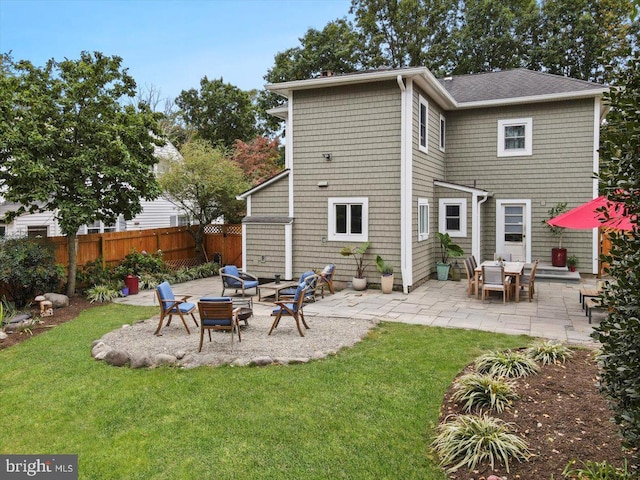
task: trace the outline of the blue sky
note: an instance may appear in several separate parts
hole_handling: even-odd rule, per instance
[[[76,0],[0,0],[0,53],[12,52],[14,60],[26,59],[41,67],[49,59],[78,59],[81,51],[99,51],[107,55],[119,55],[139,86],[152,85],[160,90],[162,98],[174,98],[183,90],[198,88],[200,79],[206,75],[209,79],[220,78],[244,90],[263,87],[263,77],[272,65],[276,53],[299,45],[299,40],[309,28],[321,29],[330,21],[347,15],[351,0]]]

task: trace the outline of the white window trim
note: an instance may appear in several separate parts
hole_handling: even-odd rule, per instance
[[[328,231],[327,235],[328,241],[339,241],[362,242],[368,241],[368,197],[332,197],[328,199]],[[335,204],[362,204],[362,234],[338,234],[335,230],[336,219],[335,214]]]
[[[418,198],[418,219],[417,223],[418,231],[418,242],[423,241],[428,239],[430,231],[429,225],[430,221],[430,210],[429,203],[428,199],[424,198]],[[427,211],[426,228],[426,232],[420,232],[420,225],[421,213],[420,211],[422,206],[426,206]]]
[[[532,156],[532,117],[525,118],[498,120],[498,129],[497,152],[497,157],[507,157],[528,156]],[[509,126],[518,126],[523,124],[525,128],[525,147],[522,149],[505,149],[505,128]]]
[[[440,113],[440,117],[439,130],[440,131],[439,138],[439,150],[443,152],[445,152],[446,140],[446,118],[441,114]],[[444,129],[443,127],[444,124]]]
[[[418,112],[418,146],[419,150],[425,153],[428,153],[429,133],[429,104],[427,100],[420,95],[419,97]],[[422,124],[421,111],[423,105],[425,106],[426,114],[424,121],[425,127],[425,143],[426,144],[422,145],[420,136]]]
[[[439,200],[439,232],[443,233],[447,233],[452,237],[467,237],[467,198],[444,198]],[[446,205],[460,205],[460,230],[446,230]]]

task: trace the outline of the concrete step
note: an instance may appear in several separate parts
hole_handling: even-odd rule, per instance
[[[582,280],[579,271],[573,272],[569,271],[568,267],[555,267],[548,263],[539,262],[536,273],[536,279],[554,282],[578,283]],[[528,263],[525,267],[525,271],[530,271],[532,265]]]

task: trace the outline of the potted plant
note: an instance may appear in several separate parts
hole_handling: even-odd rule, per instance
[[[437,265],[437,279],[443,281],[448,279],[451,265],[449,262],[449,257],[460,257],[464,255],[464,252],[461,247],[454,243],[448,233],[442,233],[438,232],[437,234],[440,241],[441,261]]]
[[[542,221],[549,229],[551,234],[558,237],[558,247],[552,249],[552,265],[555,267],[565,267],[567,260],[567,251],[562,246],[563,235],[565,228],[549,225],[548,221],[567,211],[567,202],[560,202],[550,209],[548,211],[548,218]]]
[[[380,255],[377,255],[376,260],[376,265],[378,270],[381,274],[381,289],[383,293],[388,294],[392,292],[393,288],[394,277],[393,272],[393,266],[385,262]]]
[[[339,251],[342,256],[352,256],[356,263],[356,273],[352,280],[352,286],[354,290],[364,290],[367,284],[367,280],[364,274],[368,264],[364,264],[364,255],[370,244],[368,241],[358,246],[346,246]]]
[[[566,262],[568,267],[571,272],[575,272],[578,261],[577,257],[574,255],[572,255],[567,258]]]

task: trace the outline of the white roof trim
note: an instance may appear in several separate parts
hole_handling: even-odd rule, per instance
[[[456,109],[466,109],[514,104],[537,103],[567,99],[590,98],[599,96],[608,91],[607,86],[602,88],[586,91],[582,91],[559,93],[539,95],[524,97],[514,97],[502,99],[498,99],[470,102],[466,102],[456,103]]]
[[[246,191],[241,194],[236,196],[236,200],[245,200],[254,193],[283,178],[289,175],[290,171],[288,168],[280,173],[274,176],[260,184]]]
[[[286,104],[266,110],[266,113],[273,116],[286,120],[288,116],[288,106]]]
[[[491,195],[488,191],[471,187],[469,187],[453,183],[443,181],[435,180],[434,185],[459,191],[468,192],[466,193],[481,195]]]

